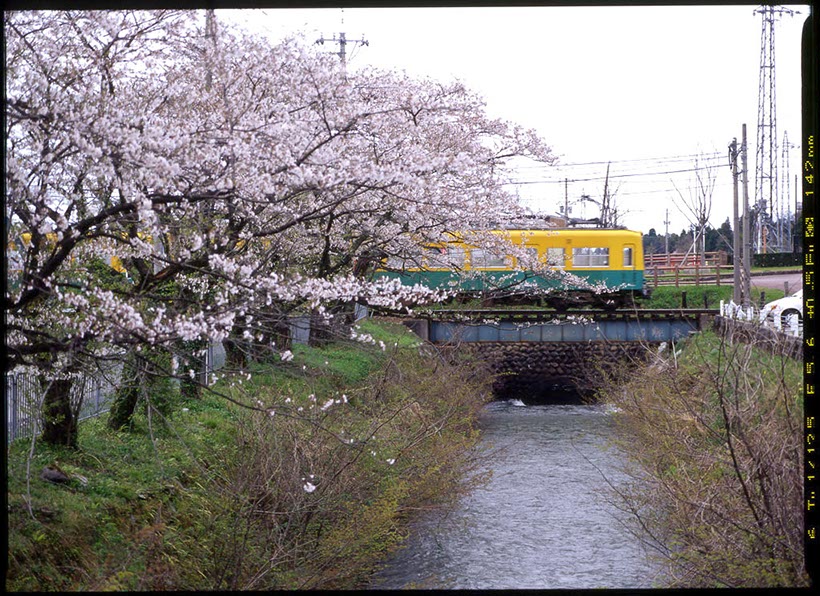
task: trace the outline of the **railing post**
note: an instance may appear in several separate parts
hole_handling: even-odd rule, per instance
[[[699,259],[694,260],[695,278],[695,283],[696,287],[699,287],[700,283],[699,274]]]
[[[657,288],[658,286],[658,266],[656,265],[654,269],[654,288]]]
[[[721,266],[718,262],[715,267],[716,277],[716,284],[719,288],[721,284],[720,271]]]
[[[679,274],[680,268],[681,267],[677,266],[675,268],[675,286],[676,288],[679,287]]]

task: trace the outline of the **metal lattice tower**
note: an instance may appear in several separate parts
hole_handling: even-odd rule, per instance
[[[772,217],[781,215],[774,211],[779,198],[778,191],[777,161],[778,157],[776,98],[775,47],[775,21],[782,12],[793,16],[794,11],[781,6],[763,5],[753,12],[762,14],[762,25],[759,82],[754,208],[755,230],[753,235],[755,252],[767,252],[769,247],[781,251],[783,242],[782,226],[778,226]]]

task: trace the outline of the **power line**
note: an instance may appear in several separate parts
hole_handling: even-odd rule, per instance
[[[726,157],[722,152],[712,152],[714,153],[671,156],[665,157],[654,157],[634,159],[614,160],[603,162],[584,162],[563,164],[559,162],[558,164],[548,166],[541,164],[523,164],[516,169],[523,170],[542,169],[552,171],[561,170],[567,168],[579,168],[611,164],[615,165],[620,164],[635,164],[644,162],[654,164],[662,164],[679,162],[684,161],[691,161],[696,158],[708,161],[718,161]]]
[[[633,159],[613,160],[594,162],[584,162],[563,164],[559,163],[554,167],[574,167],[598,165],[641,162],[666,162],[690,160],[694,158],[702,158],[711,159],[719,157],[724,157],[723,153],[716,152],[705,154],[695,154],[659,157],[637,158]]]
[[[638,172],[619,174],[610,174],[608,178],[619,178],[642,177],[665,175],[680,173],[695,172],[704,168],[695,167],[697,168],[691,168],[674,170],[643,172]],[[528,184],[553,184],[564,183],[565,178],[559,179],[533,180],[518,180],[510,183],[523,185]],[[596,177],[578,178],[568,178],[569,182],[584,182],[605,180],[606,176],[594,176]]]

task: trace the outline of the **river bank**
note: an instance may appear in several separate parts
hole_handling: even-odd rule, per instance
[[[804,587],[809,584],[804,559],[802,505],[802,361],[759,348],[753,343],[732,343],[729,336],[708,330],[660,352],[654,362],[641,371],[624,371],[601,393],[605,403],[614,409],[620,447],[632,463],[627,472],[634,480],[621,491],[624,510],[629,511],[648,544],[665,558],[670,587],[697,588],[731,587],[740,588]]]
[[[104,417],[80,424],[79,450],[58,449],[18,440],[8,447],[8,532],[7,591],[102,591],[312,589],[350,589],[365,584],[377,562],[404,539],[409,512],[447,504],[475,485],[461,480],[475,465],[469,454],[477,439],[476,417],[489,397],[476,371],[449,365],[432,355],[420,355],[418,339],[401,326],[368,322],[358,331],[366,342],[335,341],[319,349],[294,345],[292,359],[256,367],[252,376],[225,378],[198,400],[175,398],[165,418],[144,404],[131,427],[117,433],[106,426]],[[45,469],[60,470],[66,480],[54,483],[40,476]]]

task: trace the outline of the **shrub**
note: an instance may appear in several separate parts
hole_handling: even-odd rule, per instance
[[[616,408],[620,445],[632,458],[633,485],[619,494],[620,505],[633,515],[637,533],[666,558],[671,587],[785,587],[809,585],[803,558],[801,468],[802,428],[801,363],[743,344],[733,345],[710,331],[688,339],[682,351],[668,350],[642,373],[604,392],[603,398]]]

